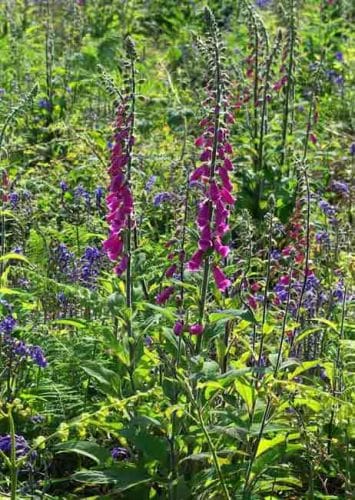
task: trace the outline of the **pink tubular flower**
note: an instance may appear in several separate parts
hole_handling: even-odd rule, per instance
[[[231,285],[231,281],[225,276],[223,272],[217,265],[213,266],[213,274],[215,282],[217,287],[220,291],[225,292],[226,288],[227,288]]]
[[[214,248],[219,255],[224,258],[226,258],[228,255],[230,251],[230,250],[229,246],[225,245],[222,244],[220,239],[218,236],[214,241]]]
[[[124,255],[121,260],[121,261],[114,269],[115,273],[119,276],[121,276],[124,271],[126,270],[128,263],[128,256],[126,255]]]
[[[196,335],[198,336],[202,334],[204,330],[204,326],[199,323],[195,323],[189,327],[189,333],[192,335]]]
[[[107,240],[103,243],[103,246],[110,260],[113,261],[117,260],[122,251],[123,247],[123,242],[121,238],[120,238],[115,234],[111,233],[111,234]]]
[[[218,261],[228,256],[230,249],[228,245],[222,243],[222,238],[229,229],[228,222],[231,207],[236,202],[232,194],[233,186],[231,175],[233,165],[231,157],[233,150],[230,140],[229,126],[234,122],[234,118],[230,111],[230,95],[225,88],[219,92],[209,86],[207,90],[206,106],[210,113],[199,123],[203,129],[195,141],[196,147],[203,148],[199,158],[201,162],[190,176],[191,181],[202,180],[204,185],[198,184],[200,191],[204,194],[198,205],[196,224],[199,232],[198,243],[198,249],[192,256],[187,264],[187,270],[192,271],[197,271],[201,269],[204,259],[210,257],[215,264],[212,269],[217,286],[223,292],[231,283],[218,266]]]
[[[172,286],[170,286],[165,288],[156,296],[156,300],[157,304],[161,305],[168,301],[170,297],[173,293],[174,291],[174,287]]]
[[[203,251],[199,249],[192,257],[187,264],[187,267],[189,271],[198,271],[201,267],[204,254],[204,252]]]
[[[208,165],[204,164],[194,170],[190,176],[190,181],[195,181],[200,179],[201,178],[206,177],[208,178],[210,174],[210,169]]]
[[[171,278],[176,273],[177,269],[177,265],[175,264],[173,264],[166,270],[165,275],[167,278]]]
[[[181,320],[177,320],[173,328],[173,332],[176,336],[180,336],[183,332],[184,328],[184,322]]]
[[[130,110],[129,97],[125,97],[119,105],[117,111],[115,127],[115,142],[112,148],[111,155],[111,164],[108,172],[111,178],[109,189],[109,193],[106,199],[107,205],[109,211],[106,218],[110,231],[108,239],[103,243],[103,247],[111,261],[121,260],[114,269],[117,275],[121,275],[127,268],[129,257],[124,252],[123,233],[129,226],[133,224],[132,218],[133,210],[133,196],[128,182],[126,169],[130,160],[131,150],[134,140],[131,129],[132,118]]]

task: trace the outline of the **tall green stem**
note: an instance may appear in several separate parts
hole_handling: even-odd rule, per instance
[[[292,95],[294,86],[294,74],[293,70],[294,66],[294,54],[296,34],[295,31],[295,23],[294,0],[290,0],[290,20],[289,31],[290,37],[288,58],[287,77],[287,82],[285,90],[285,105],[283,115],[282,133],[281,148],[281,154],[280,163],[281,167],[283,166],[287,157],[286,153],[287,143],[287,135],[289,124],[289,119],[291,100]]]
[[[16,500],[17,494],[16,496],[17,486],[17,472],[16,449],[16,440],[14,420],[13,419],[11,406],[10,405],[8,412],[9,424],[11,444],[10,462],[11,462],[10,474],[11,488],[11,500]]]

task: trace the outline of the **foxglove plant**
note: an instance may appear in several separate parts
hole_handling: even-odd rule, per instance
[[[132,294],[133,288],[132,275],[131,254],[134,223],[134,213],[133,196],[131,184],[131,173],[134,139],[136,93],[135,62],[137,56],[133,42],[129,37],[126,42],[127,65],[129,74],[127,80],[128,86],[126,91],[118,105],[115,126],[115,142],[112,148],[110,167],[108,171],[111,181],[109,188],[109,193],[106,199],[109,212],[107,216],[110,231],[108,239],[104,242],[103,246],[110,260],[117,262],[114,271],[119,276],[126,272],[126,306],[130,312],[127,321],[128,338],[133,336],[132,325]],[[130,351],[131,369],[133,371],[133,346],[130,342],[129,347]],[[132,386],[133,381],[131,376]]]
[[[195,141],[196,146],[202,149],[200,156],[200,164],[192,173],[190,177],[191,182],[199,181],[202,185],[203,197],[199,204],[196,222],[199,233],[198,249],[189,260],[187,265],[188,271],[199,271],[203,265],[203,276],[199,314],[199,323],[201,326],[203,322],[211,265],[215,282],[218,289],[223,292],[230,286],[231,282],[224,274],[219,264],[221,260],[226,258],[230,250],[229,246],[223,243],[223,238],[229,229],[228,220],[230,209],[235,203],[235,199],[232,194],[233,187],[230,178],[230,173],[233,168],[231,157],[233,151],[229,139],[229,127],[235,121],[228,108],[230,97],[227,87],[228,80],[221,63],[224,48],[220,39],[219,32],[212,12],[207,7],[205,10],[208,34],[207,44],[203,47],[208,59],[209,70],[212,76],[207,86],[207,98],[204,104],[208,106],[209,114],[199,122],[204,131]],[[203,329],[195,327],[191,333],[196,334],[201,334]]]

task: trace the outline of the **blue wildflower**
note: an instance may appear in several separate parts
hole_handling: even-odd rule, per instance
[[[59,186],[63,193],[67,191],[68,190],[68,186],[66,182],[62,180],[61,182],[60,180]]]
[[[129,457],[129,453],[127,449],[122,447],[114,447],[111,451],[111,455],[113,459],[118,460],[120,461],[125,460]]]
[[[321,200],[319,203],[319,207],[323,212],[326,216],[331,217],[335,215],[336,213],[336,209],[325,200]]]
[[[157,207],[161,205],[163,203],[171,200],[172,198],[172,194],[168,192],[162,192],[155,195],[153,201],[154,206]]]
[[[157,179],[157,176],[153,175],[147,180],[145,187],[145,190],[146,192],[150,192],[155,183]]]
[[[42,349],[38,346],[33,346],[29,347],[29,354],[34,362],[39,366],[39,367],[44,368],[48,365],[48,363],[45,357]]]
[[[19,435],[15,435],[15,440],[16,456],[17,458],[25,456],[30,450],[29,444],[23,436]],[[8,435],[4,435],[0,436],[0,450],[4,453],[8,455],[11,453],[12,445],[11,441],[11,437],[8,433]]]
[[[15,209],[17,206],[20,198],[19,197],[18,193],[14,192],[11,192],[9,195],[9,200],[12,208]]]
[[[42,109],[50,110],[51,108],[51,104],[49,100],[47,99],[40,99],[38,103],[38,106]]]
[[[335,192],[345,196],[349,195],[350,190],[349,189],[349,185],[345,182],[341,181],[337,181],[333,180],[331,184],[331,189]]]
[[[5,334],[9,334],[12,332],[16,325],[16,320],[10,315],[9,315],[0,322],[0,332]]]
[[[321,231],[317,233],[316,232],[315,238],[318,244],[329,244],[330,240],[329,234],[325,231]]]

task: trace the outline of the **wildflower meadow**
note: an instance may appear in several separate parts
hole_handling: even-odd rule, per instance
[[[355,87],[354,2],[344,0],[0,0],[0,499],[255,500],[354,499],[355,391],[353,208],[355,161],[354,107]]]

